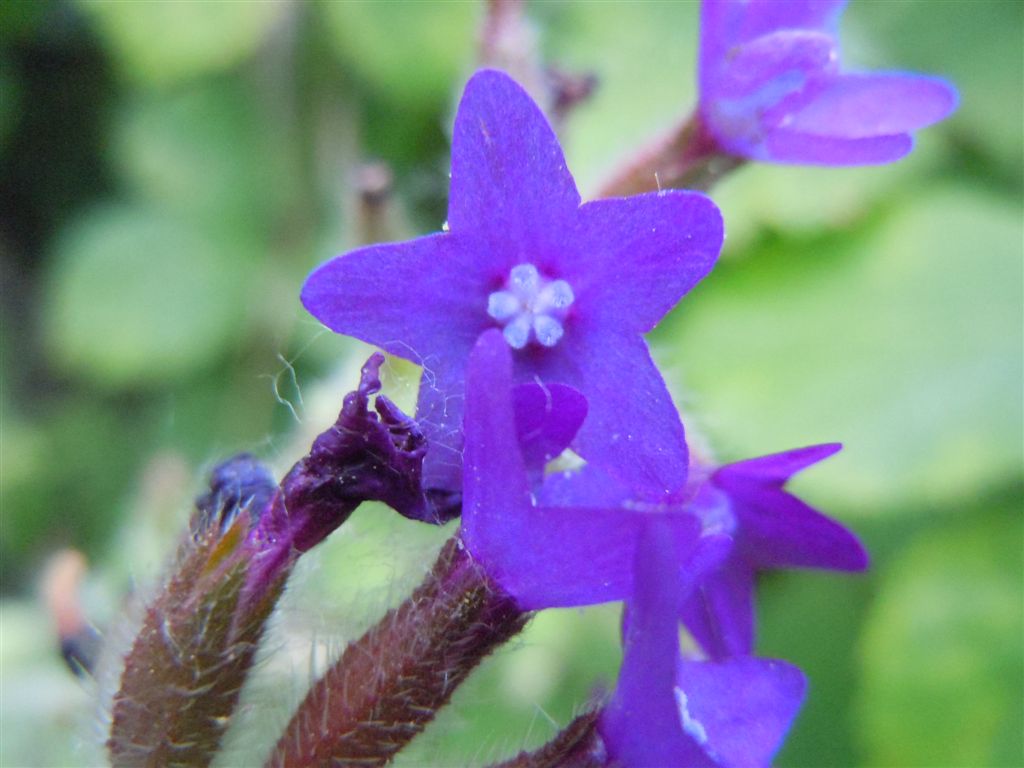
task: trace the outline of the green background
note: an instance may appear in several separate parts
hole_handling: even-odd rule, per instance
[[[3,282],[0,339],[0,555],[2,648],[0,765],[95,765],[101,716],[94,702],[110,685],[83,686],[64,671],[36,588],[46,558],[63,546],[81,549],[93,565],[82,598],[116,649],[120,614],[128,591],[144,595],[172,550],[208,468],[234,451],[252,450],[283,472],[333,418],[369,349],[326,332],[298,305],[298,288],[311,267],[368,239],[400,239],[436,230],[445,217],[448,121],[461,86],[475,66],[482,3],[356,3],[14,2],[0,4],[0,272]],[[948,0],[944,2],[853,2],[843,21],[844,56],[849,68],[904,69],[941,74],[958,84],[962,105],[950,121],[921,133],[914,154],[892,166],[850,169],[744,167],[714,190],[729,232],[721,264],[652,335],[650,343],[689,425],[723,462],[834,439],[846,450],[793,484],[800,494],[860,533],[874,558],[868,574],[774,573],[761,584],[759,653],[799,663],[811,678],[808,700],[777,762],[783,766],[1017,766],[1024,764],[1022,691],[1022,258],[1024,5],[1016,1]],[[683,2],[565,2],[528,5],[533,43],[553,67],[598,75],[599,89],[558,128],[584,198],[622,161],[693,107],[697,5]],[[223,764],[257,763],[318,668],[415,584],[448,530],[427,529],[368,505],[303,564],[274,625]],[[547,612],[473,676],[438,720],[398,762],[403,765],[483,763],[545,740],[616,676],[618,606]],[[395,192],[371,217],[354,192],[367,160],[389,165]],[[409,406],[418,372],[396,361],[386,369],[388,391]]]

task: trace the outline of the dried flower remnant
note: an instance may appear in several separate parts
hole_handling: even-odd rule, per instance
[[[901,72],[849,73],[840,71],[837,26],[846,0],[703,0],[699,68],[700,103],[699,112],[703,130],[727,153],[765,162],[829,165],[852,165],[886,163],[900,159],[913,148],[912,132],[944,119],[957,107],[956,89],[939,78]]]
[[[339,256],[312,273],[301,294],[306,308],[332,330],[357,337],[425,366],[416,415],[432,444],[425,463],[425,483],[429,488],[458,489],[461,477],[461,433],[466,361],[478,336],[490,328],[501,328],[514,354],[514,381],[525,384],[536,377],[574,387],[590,402],[590,412],[572,447],[589,460],[609,459],[608,464],[629,467],[629,477],[652,489],[686,472],[686,447],[683,431],[662,378],[653,365],[642,337],[712,268],[723,241],[721,216],[712,202],[698,193],[670,192],[583,204],[552,129],[526,93],[505,74],[485,70],[474,75],[467,85],[455,119],[447,231],[403,243],[372,246]],[[646,424],[643,436],[634,428]]]

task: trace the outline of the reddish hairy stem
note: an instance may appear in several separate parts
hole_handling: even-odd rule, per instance
[[[382,766],[424,728],[481,659],[522,630],[530,616],[518,607],[512,597],[493,584],[456,538],[446,543],[431,573],[413,595],[352,645],[309,692],[284,731],[266,766],[296,768],[329,764],[339,766]]]
[[[678,188],[706,191],[725,175],[743,164],[745,160],[722,151],[712,136],[708,133],[697,113],[674,128],[666,135],[644,148],[613,175],[600,189],[596,197],[621,197],[669,188]]]
[[[243,604],[243,594],[250,560],[248,551],[242,546],[249,523],[248,513],[243,513],[223,536],[214,528],[205,532],[197,543],[189,539],[180,551],[178,565],[162,590],[148,607],[141,628],[127,656],[119,687],[112,703],[110,732],[106,744],[112,765],[121,768],[140,766],[187,766],[197,768],[211,764],[218,751],[252,661],[266,621],[284,585],[291,565],[281,570],[261,591]]]
[[[577,717],[551,741],[533,752],[522,752],[510,760],[491,766],[491,768],[604,768],[609,764],[605,748],[596,728],[600,710],[593,710]]]

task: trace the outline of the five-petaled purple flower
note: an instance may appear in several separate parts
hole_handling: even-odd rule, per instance
[[[424,366],[416,417],[431,441],[423,473],[426,487],[456,489],[460,486],[463,405],[466,361],[477,338],[489,328],[499,328],[514,355],[514,381],[557,381],[579,390],[589,403],[589,415],[572,445],[585,459],[628,471],[621,480],[663,494],[687,469],[687,453],[683,430],[663,381],[650,358],[643,336],[712,268],[722,244],[722,219],[715,205],[701,194],[675,191],[582,203],[553,131],[537,107],[514,81],[497,71],[481,71],[468,82],[455,119],[447,228],[444,232],[402,243],[370,246],[335,258],[309,276],[301,297],[310,312],[335,332],[355,336]]]
[[[845,0],[703,0],[699,67],[700,115],[703,129],[724,152],[760,161],[830,165],[850,165],[894,162],[912,149],[911,132],[946,118],[955,108],[958,99],[953,87],[941,79],[906,73],[840,73],[837,28]]]
[[[600,718],[598,729],[612,764],[632,768],[648,766],[686,766],[690,768],[762,768],[769,765],[800,706],[806,685],[801,671],[786,662],[741,656],[719,661],[687,660],[679,655],[679,608],[692,588],[692,581],[675,578],[680,557],[674,540],[657,516],[651,516],[640,538],[636,554],[633,593],[627,602],[624,657],[615,693]]]

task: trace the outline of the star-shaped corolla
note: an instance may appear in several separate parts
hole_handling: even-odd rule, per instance
[[[423,478],[428,487],[458,488],[461,480],[462,421],[466,362],[475,340],[485,331],[496,327],[513,355],[515,382],[556,381],[579,390],[589,402],[589,415],[572,445],[584,458],[630,471],[625,481],[664,491],[688,469],[684,433],[662,378],[653,365],[643,337],[713,267],[723,240],[722,218],[714,204],[701,194],[675,191],[582,203],[552,128],[521,87],[504,74],[485,70],[474,75],[466,86],[454,124],[447,231],[406,242],[371,246],[337,257],[312,273],[301,296],[308,310],[332,330],[359,338],[424,366],[416,416],[431,441]]]
[[[829,519],[783,488],[792,475],[838,452],[840,444],[822,444],[738,462],[716,469],[698,488],[688,508],[703,519],[705,531],[731,535],[736,543],[724,565],[705,579],[683,609],[684,623],[707,653],[716,658],[750,654],[754,647],[754,587],[757,570],[788,568],[817,568],[844,571],[862,571],[868,566],[868,556],[857,538],[839,523]]]
[[[958,104],[955,88],[938,78],[906,73],[841,73],[836,28],[846,0],[704,0],[702,8],[700,63],[700,117],[704,131],[727,153],[767,162],[831,165],[852,165],[894,162],[912,149],[912,132],[946,118]]]
[[[628,768],[644,768],[648,766],[686,766],[690,768],[765,768],[780,745],[801,704],[806,685],[798,668],[781,661],[741,657],[720,661],[693,661],[680,658],[678,612],[692,586],[692,580],[674,578],[679,559],[674,539],[655,517],[651,519],[637,545],[633,593],[627,603],[623,661],[614,695],[600,717],[598,729],[612,764]]]
[[[676,579],[693,582],[692,573],[704,574],[721,565],[732,543],[728,536],[716,534],[702,535],[702,520],[684,511],[627,509],[616,506],[550,505],[536,504],[529,474],[540,457],[528,435],[548,435],[542,441],[551,452],[565,446],[579,422],[579,404],[566,393],[551,399],[549,408],[529,414],[530,430],[526,430],[526,412],[519,408],[522,388],[512,386],[512,352],[498,330],[485,331],[471,352],[468,369],[465,426],[464,497],[461,537],[466,549],[500,587],[513,596],[523,610],[593,604],[626,598],[633,590],[633,567],[638,539],[653,518],[666,529],[681,556],[676,564]],[[552,388],[547,382],[540,382],[542,390]]]

